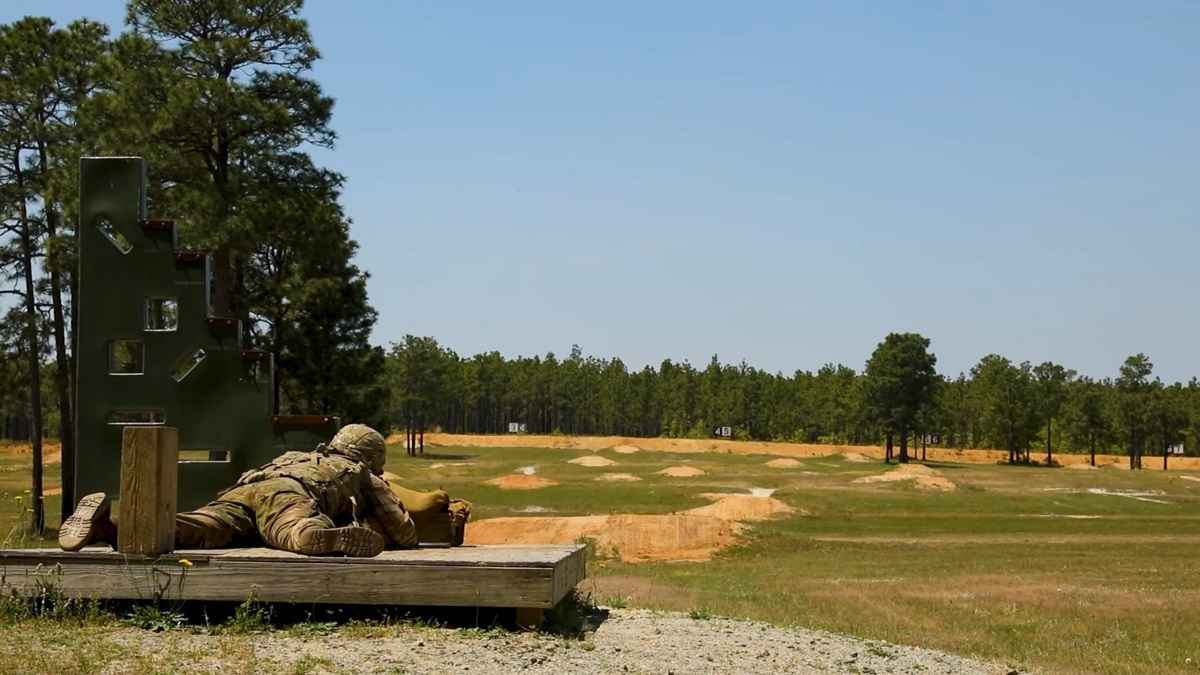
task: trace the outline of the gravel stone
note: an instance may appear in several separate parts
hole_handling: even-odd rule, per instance
[[[800,675],[855,673],[866,675],[951,673],[957,675],[1027,675],[1014,667],[925,649],[837,635],[821,631],[776,627],[765,623],[719,618],[693,619],[683,614],[631,609],[611,609],[579,640],[569,640],[545,633],[462,631],[451,628],[401,627],[388,637],[350,637],[343,635],[295,637],[279,632],[246,637],[172,632],[165,634],[123,629],[111,637],[141,654],[204,653],[203,662],[183,663],[180,672],[242,672],[246,664],[221,657],[220,641],[238,639],[252,641],[256,673],[300,673],[299,665],[320,663],[312,673],[507,675],[511,674],[620,673],[655,675],[737,675],[790,673]]]

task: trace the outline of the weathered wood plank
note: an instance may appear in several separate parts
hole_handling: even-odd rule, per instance
[[[472,569],[437,567],[352,566],[333,563],[300,566],[287,564],[215,561],[208,565],[191,567],[156,565],[57,564],[53,569],[22,574],[6,569],[3,593],[35,594],[45,584],[60,589],[66,596],[105,599],[149,599],[157,596],[170,600],[242,601],[251,593],[258,601],[275,602],[454,606],[553,607],[553,571],[546,568],[478,568]]]
[[[581,545],[572,552],[558,561],[555,566],[553,595],[555,604],[564,597],[586,577],[586,548]]]
[[[178,466],[178,431],[175,427],[157,426],[126,426],[123,430],[122,442],[119,514],[121,526],[118,533],[117,547],[120,552],[131,554],[158,554],[170,552],[174,548]]]
[[[41,585],[52,584],[71,597],[149,599],[158,595],[167,599],[229,601],[243,601],[250,592],[260,601],[281,602],[551,608],[583,578],[585,549],[582,545],[509,545],[385,552],[374,558],[309,557],[268,549],[178,550],[162,557],[127,556],[103,547],[68,553],[57,549],[0,549],[0,571],[4,578],[2,592],[33,593]],[[179,559],[192,563],[185,567]]]
[[[413,564],[515,566],[554,566],[574,551],[583,550],[583,544],[510,544],[506,545],[468,545],[460,547],[386,551],[373,558],[338,558],[306,556],[289,552],[264,548],[205,549],[178,549],[160,557],[167,560],[188,559],[194,563],[216,558],[246,560],[284,560],[302,563],[336,560],[341,564],[376,564],[382,562],[400,565]],[[36,558],[46,563],[84,559],[106,560],[141,559],[137,556],[127,556],[103,546],[85,548],[77,552],[65,552],[56,548],[0,549],[0,560],[13,559]],[[145,556],[146,560],[153,560],[155,556]]]

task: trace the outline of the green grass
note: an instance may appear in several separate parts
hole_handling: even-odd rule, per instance
[[[931,465],[958,486],[953,492],[925,491],[906,483],[855,484],[852,479],[888,470],[882,463],[853,463],[836,456],[802,459],[803,467],[779,470],[764,465],[770,456],[642,452],[633,455],[599,452],[619,465],[585,468],[566,462],[586,451],[524,448],[430,448],[424,456],[412,457],[393,447],[387,468],[413,489],[442,488],[473,503],[473,527],[487,527],[481,520],[501,516],[627,513],[661,514],[706,505],[703,492],[741,492],[751,487],[774,488],[773,496],[800,510],[786,519],[754,523],[739,545],[718,553],[710,563],[624,563],[614,560],[592,565],[580,589],[602,604],[675,610],[701,621],[711,616],[747,617],[950,651],[1045,673],[1200,673],[1200,643],[1194,637],[1200,610],[1200,482],[1179,479],[1181,472],[1096,470],[941,463]],[[15,497],[28,486],[27,455],[0,457],[0,535],[16,527],[22,513]],[[23,618],[7,627],[17,645],[83,639],[81,627]],[[483,483],[529,465],[558,485],[532,490],[505,490]],[[81,672],[95,672],[114,659],[132,658],[118,649],[97,647],[89,662],[71,663]],[[666,466],[697,466],[707,474],[683,479],[655,475]],[[643,479],[632,483],[596,482],[593,478],[607,472],[630,473]],[[58,501],[47,497],[48,542],[57,526]],[[1145,491],[1150,501],[1087,491],[1095,489]],[[326,622],[293,627],[292,633],[329,632]],[[57,487],[57,465],[47,466],[47,487]],[[242,654],[244,642],[221,642],[230,653]],[[304,662],[297,669],[319,669],[320,664]],[[0,657],[22,653],[10,645]]]
[[[475,519],[519,515],[522,508],[535,505],[562,515],[605,513],[665,513],[707,504],[701,492],[740,492],[750,487],[775,488],[773,496],[809,514],[754,524],[749,536],[708,563],[607,563],[592,567],[582,587],[619,605],[678,610],[698,619],[716,615],[752,618],[946,650],[1045,673],[1200,673],[1200,644],[1193,638],[1200,608],[1200,483],[1179,479],[1180,472],[1096,470],[930,462],[930,466],[957,484],[957,490],[943,493],[922,490],[908,483],[854,484],[852,479],[888,470],[882,463],[851,463],[836,456],[802,459],[804,467],[778,470],[763,465],[773,457],[720,454],[639,453],[632,455],[599,452],[620,465],[588,469],[566,463],[584,451],[537,449],[436,448],[437,455],[461,455],[457,459],[393,457],[388,468],[413,488],[441,487],[475,503]],[[534,490],[502,490],[481,485],[481,481],[530,465],[560,485]],[[653,472],[676,464],[700,467],[707,475],[688,478],[657,477]],[[1165,493],[1147,495],[1166,504],[1086,491],[1091,488]],[[604,483],[591,480],[603,472],[631,473],[644,479],[635,483]],[[470,465],[434,467],[451,461]]]
[[[61,521],[61,495],[43,495],[46,530],[40,538],[32,536],[27,530],[31,505],[30,454],[0,454],[0,546],[9,548],[50,546],[57,545],[57,529]],[[45,464],[43,471],[43,491],[61,487],[61,464]]]

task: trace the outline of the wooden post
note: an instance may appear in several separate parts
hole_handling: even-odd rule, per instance
[[[544,609],[535,607],[517,607],[515,610],[515,622],[518,628],[524,630],[537,630],[542,627],[544,619]]]
[[[174,547],[178,481],[178,431],[175,427],[155,426],[128,426],[123,429],[119,507],[118,552],[141,555],[158,555],[172,551]]]

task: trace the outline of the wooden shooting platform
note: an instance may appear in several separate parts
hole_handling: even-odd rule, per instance
[[[517,624],[523,627],[540,627],[543,611],[555,607],[586,576],[585,544],[450,546],[450,539],[408,550],[385,551],[376,557],[308,556],[270,548],[174,549],[178,430],[165,426],[128,426],[123,430],[120,469],[122,497],[116,506],[120,521],[116,551],[105,545],[70,552],[55,548],[0,550],[0,593],[30,596],[52,589],[66,597],[109,600],[224,601],[242,602],[250,597],[262,602],[317,604],[515,608]]]
[[[75,553],[49,548],[0,550],[0,593],[34,595],[46,587],[60,590],[67,597],[129,600],[152,599],[158,595],[164,600],[219,601],[241,602],[251,595],[258,601],[283,603],[516,608],[518,625],[537,628],[543,611],[557,605],[585,576],[585,546],[581,544],[548,545],[497,545],[386,551],[374,558],[307,556],[266,548],[179,550],[157,556],[128,555],[105,547],[88,547]]]

